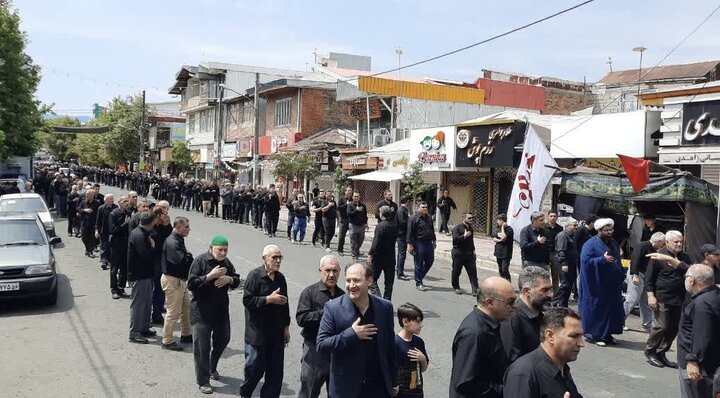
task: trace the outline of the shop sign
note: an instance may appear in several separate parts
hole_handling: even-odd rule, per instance
[[[279,136],[277,137],[273,137],[271,143],[271,153],[277,153],[279,149],[279,148],[286,147],[288,142],[288,138],[284,136]]]
[[[358,156],[354,156],[350,158],[349,157],[349,161],[350,165],[354,167],[354,166],[365,165],[367,164],[368,156],[364,155],[360,155]]]
[[[681,142],[685,145],[697,145],[720,144],[720,101],[708,101],[706,102],[693,102],[686,104],[683,110],[682,125],[682,137]]]
[[[511,124],[473,126],[461,129],[457,131],[455,143],[456,167],[514,167],[515,147],[523,142],[525,127],[525,122],[516,122]]]
[[[312,151],[307,154],[313,159],[314,163],[319,164],[325,164],[329,162],[329,159],[327,151],[320,150],[316,151]]]
[[[720,164],[720,153],[712,152],[693,152],[691,153],[659,153],[659,162],[662,164]]]
[[[453,154],[452,150],[448,150],[448,144],[451,148],[455,137],[455,126],[437,128],[412,130],[410,136],[410,163],[418,162],[423,166],[423,170],[427,171],[450,168],[453,160],[451,158]]]

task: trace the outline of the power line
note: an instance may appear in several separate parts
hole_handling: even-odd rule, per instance
[[[638,85],[640,84],[644,77],[657,68],[668,58],[708,21],[720,8],[720,4],[717,5],[696,27],[677,44],[655,65],[644,73],[639,78]],[[624,96],[629,91],[633,90],[633,87],[626,90],[621,90],[620,95],[609,101],[601,108],[598,114],[591,115],[576,126],[551,141],[551,145],[575,157],[574,154],[562,148],[554,142],[569,134],[590,120],[595,116],[602,113],[608,107]],[[676,117],[687,105],[691,103],[694,99],[709,81],[707,79],[691,99],[672,117]]]

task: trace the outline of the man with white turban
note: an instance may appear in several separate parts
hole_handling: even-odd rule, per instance
[[[618,243],[613,239],[614,223],[612,219],[606,218],[596,220],[594,226],[598,234],[586,242],[581,251],[579,289],[582,293],[578,305],[586,340],[599,346],[604,346],[608,344],[617,344],[611,334],[621,334],[624,320],[624,314],[622,292],[622,284],[624,275],[620,262],[620,251]]]

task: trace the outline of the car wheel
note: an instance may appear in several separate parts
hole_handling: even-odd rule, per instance
[[[52,306],[56,304],[57,303],[58,293],[58,289],[57,284],[56,284],[49,294],[41,299],[41,303],[44,305]]]

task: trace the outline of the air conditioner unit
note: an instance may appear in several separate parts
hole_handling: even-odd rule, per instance
[[[372,131],[372,148],[381,147],[390,143],[394,141],[391,133],[388,129],[384,128],[379,128],[381,129],[376,129]]]
[[[392,136],[394,139],[394,141],[399,141],[409,137],[410,134],[409,129],[405,128],[395,128],[391,129]]]

